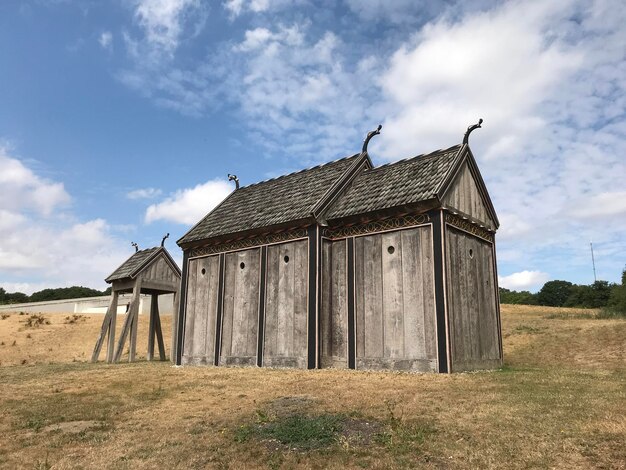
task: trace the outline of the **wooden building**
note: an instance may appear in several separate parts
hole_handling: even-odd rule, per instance
[[[449,372],[496,368],[503,364],[494,238],[499,221],[467,141],[470,129],[460,145],[374,168],[367,152],[367,142],[377,131],[370,133],[361,153],[322,165],[237,189],[178,241],[184,253],[176,364],[246,365],[309,368],[325,367]]]
[[[92,356],[92,362],[97,362],[105,338],[108,334],[106,362],[118,362],[121,358],[127,338],[129,337],[129,362],[135,361],[140,297],[141,293],[151,295],[147,360],[152,360],[154,355],[155,338],[158,344],[160,360],[165,360],[165,349],[161,326],[158,304],[158,296],[165,294],[173,294],[174,313],[178,308],[178,302],[181,278],[181,271],[164,246],[164,242],[169,234],[164,237],[160,247],[138,250],[104,280],[112,286],[111,300],[104,318],[100,334],[96,342]],[[125,293],[132,293],[132,297],[126,313],[125,321],[121,331],[117,347],[115,349],[115,335],[119,296]],[[172,352],[172,361],[176,348],[176,313],[173,317]]]

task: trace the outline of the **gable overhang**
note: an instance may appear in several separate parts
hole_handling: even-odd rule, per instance
[[[436,193],[440,206],[443,206],[443,201],[446,195],[462,168],[463,163],[467,162],[470,171],[477,185],[479,193],[484,201],[488,212],[494,223],[496,231],[500,224],[496,212],[477,164],[472,152],[468,144],[463,144],[459,150],[455,161],[450,170],[443,180]]]
[[[373,165],[367,152],[363,152],[359,157],[329,189],[313,207],[311,213],[314,219],[321,225],[326,225],[326,221],[324,215],[336,200],[343,192],[346,188],[363,170],[373,168]]]
[[[123,263],[110,275],[104,281],[110,284],[114,282],[129,280],[133,280],[148,266],[162,254],[163,254],[168,265],[181,277],[182,274],[180,269],[169,253],[163,246],[151,253],[151,254],[127,276],[120,278],[111,279],[113,275],[118,270],[131,259],[129,258]]]

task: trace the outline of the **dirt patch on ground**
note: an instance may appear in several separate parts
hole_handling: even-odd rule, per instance
[[[65,422],[49,425],[42,428],[40,432],[49,432],[58,431],[66,433],[79,433],[87,430],[92,428],[101,427],[106,424],[98,421],[71,421],[69,422]]]

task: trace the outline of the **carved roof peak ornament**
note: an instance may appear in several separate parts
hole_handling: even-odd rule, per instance
[[[229,181],[235,181],[236,187],[236,189],[239,189],[240,185],[239,180],[237,176],[233,174],[228,174],[228,177]]]
[[[483,127],[482,126],[483,120],[481,117],[478,122],[478,124],[476,124],[469,126],[464,136],[463,140],[463,144],[468,144],[468,140],[470,135],[475,129]]]
[[[135,248],[135,252],[138,252],[139,250],[138,244],[135,242],[131,242],[131,245]]]
[[[168,232],[162,239],[161,243],[161,247],[164,247],[165,240],[168,238],[169,238],[170,234]]]
[[[380,134],[380,130],[382,129],[382,125],[378,125],[377,129],[373,131],[370,131],[367,135],[362,148],[362,153],[367,153],[367,148],[370,140],[376,135]]]

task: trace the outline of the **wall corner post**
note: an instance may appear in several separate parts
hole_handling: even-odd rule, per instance
[[[319,298],[321,293],[320,282],[321,269],[319,269],[320,263],[320,246],[321,240],[319,226],[317,224],[310,226],[307,230],[309,246],[308,307],[307,369],[314,369],[318,367],[319,361]]]
[[[183,255],[183,261],[181,283],[179,295],[179,302],[178,315],[176,323],[176,340],[172,347],[173,348],[172,357],[174,359],[175,365],[181,365],[182,363],[183,348],[186,306],[186,300],[188,272],[189,250],[184,250]]]
[[[451,372],[451,362],[448,328],[446,286],[445,245],[445,229],[444,212],[441,208],[428,213],[432,221],[433,239],[434,283],[436,304],[437,354],[438,372],[443,373],[447,373]]]

